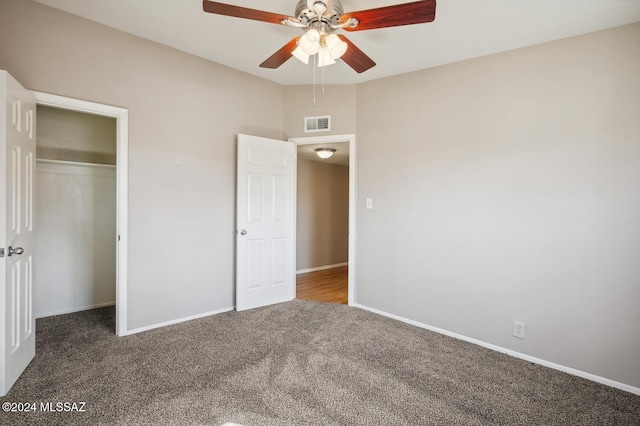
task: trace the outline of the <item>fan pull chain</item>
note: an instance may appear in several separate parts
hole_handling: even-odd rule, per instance
[[[316,55],[313,55],[313,108],[317,107],[316,106]]]
[[[325,96],[325,67],[322,67],[322,83],[321,94],[324,99]]]

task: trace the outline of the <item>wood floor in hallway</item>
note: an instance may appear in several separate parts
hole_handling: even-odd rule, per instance
[[[348,266],[344,266],[335,268],[324,270],[300,274],[297,275],[297,289],[296,297],[300,299],[323,302],[341,304],[348,304]]]

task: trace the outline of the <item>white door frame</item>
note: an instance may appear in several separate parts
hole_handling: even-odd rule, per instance
[[[116,335],[121,336],[129,334],[127,326],[127,276],[128,220],[127,216],[128,206],[128,109],[39,92],[32,91],[36,99],[36,104],[114,118],[116,119],[117,155],[116,154],[117,206],[116,239],[117,243],[116,262]]]
[[[288,140],[296,145],[321,144],[342,143],[349,142],[349,224],[348,247],[348,305],[354,305],[356,298],[355,289],[356,269],[355,265],[356,253],[356,202],[357,198],[356,189],[356,139],[355,134],[342,134],[338,135],[333,135],[289,138]],[[294,180],[295,184],[294,189],[294,201],[296,204],[296,211],[294,227],[294,274],[296,265],[296,251],[297,237],[296,233],[297,213],[297,148],[294,154]]]

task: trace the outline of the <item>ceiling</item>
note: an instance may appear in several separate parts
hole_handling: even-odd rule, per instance
[[[435,22],[408,26],[344,33],[378,65],[359,75],[341,61],[325,68],[326,84],[353,84],[577,35],[640,21],[640,0],[438,0]],[[308,84],[313,83],[313,68],[293,58],[277,69],[261,69],[258,65],[295,36],[303,33],[290,27],[206,13],[202,11],[202,0],[35,0],[41,3],[216,62],[285,85]],[[226,3],[292,16],[297,0],[227,0]],[[409,2],[412,0],[342,0],[345,12],[355,11]]]

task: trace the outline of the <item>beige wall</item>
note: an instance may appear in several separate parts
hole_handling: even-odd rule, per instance
[[[0,0],[0,69],[6,69],[27,88],[35,90],[127,108],[129,112],[129,226],[128,327],[133,329],[234,306],[234,227],[236,134],[243,133],[275,138],[283,138],[283,87],[278,85],[33,2],[20,0]]]
[[[37,159],[61,160],[102,164],[116,164],[116,119],[39,105],[37,109]]]
[[[300,85],[298,86],[284,86],[284,133],[286,138],[344,134],[351,134],[356,132],[356,85],[326,85],[324,99],[320,93],[320,86],[316,87],[316,108],[313,107],[313,85]],[[324,116],[331,115],[331,132],[304,133],[304,117],[313,116]]]
[[[319,161],[299,160],[297,166],[297,216],[296,269],[301,270],[343,263],[348,261],[349,174],[349,168],[345,166],[324,163]]]
[[[358,184],[357,303],[640,388],[640,89],[640,23],[619,28],[363,84],[357,87]],[[526,340],[511,336],[513,320],[526,322]],[[363,209],[366,196],[374,198],[374,210]]]

